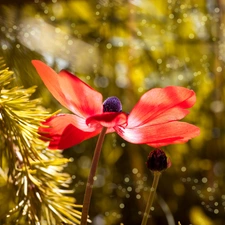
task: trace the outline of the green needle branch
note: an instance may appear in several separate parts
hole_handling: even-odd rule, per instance
[[[49,225],[66,224],[80,224],[81,210],[82,206],[76,204],[76,199],[70,195],[75,191],[70,189],[70,184],[72,180],[71,176],[63,171],[65,166],[72,160],[63,157],[60,150],[51,151],[47,149],[47,143],[41,140],[38,131],[40,124],[50,116],[40,105],[40,99],[31,99],[31,95],[35,92],[36,87],[32,87],[27,89],[12,86],[13,76],[12,72],[0,65],[0,160],[0,179],[1,183],[0,194],[0,208],[5,210],[0,212],[0,224],[6,225],[11,224],[20,225],[24,224],[39,225],[45,224]]]

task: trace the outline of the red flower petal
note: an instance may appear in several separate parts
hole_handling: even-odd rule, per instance
[[[86,118],[90,116],[95,114],[102,113],[103,111],[102,99],[103,99],[101,94],[93,89],[74,75],[64,70],[59,73],[59,75],[60,79],[59,79],[61,90],[63,91],[66,98],[71,104],[70,108],[73,108],[70,110],[76,114],[76,111],[78,111]]]
[[[200,131],[199,128],[193,125],[188,123],[182,122],[172,121],[174,122],[170,122],[163,124],[158,124],[150,126],[144,126],[133,128],[128,128],[116,127],[114,128],[119,135],[127,141],[132,143],[141,144],[147,144],[154,147],[158,147],[177,143],[184,143],[188,141],[190,139],[199,135]]]
[[[189,108],[195,103],[196,99],[194,91],[190,90],[186,88],[173,86],[170,86],[165,88],[156,88],[151,90],[147,92],[142,96],[137,104],[136,104],[128,117],[128,127],[130,128],[145,125],[151,125],[168,122],[170,121],[179,120],[186,116],[190,112],[186,109]]]
[[[62,71],[58,74],[48,66],[42,62],[37,60],[33,60],[32,63],[36,69],[41,78],[48,89],[57,100],[65,107],[69,109],[74,113],[80,116],[85,118],[94,114],[101,113],[103,109],[102,102],[102,95],[98,92],[93,89],[78,78],[74,75],[66,71]]]
[[[88,118],[87,118],[86,122],[88,126],[92,127],[93,126],[99,126],[99,124],[102,126],[110,128],[121,125],[126,125],[127,123],[127,114],[122,112],[106,112],[104,113],[95,115]]]
[[[88,127],[85,122],[85,120],[78,117],[74,115],[66,114],[61,114],[59,115],[53,116],[46,120],[43,124],[43,126],[39,127],[39,132],[42,136],[43,141],[44,140],[48,140],[50,141],[49,146],[50,149],[63,149],[71,147],[74,145],[79,144],[79,143],[96,135],[100,132],[101,129],[97,129],[94,127]]]
[[[32,63],[36,69],[42,80],[48,89],[57,100],[65,107],[67,107],[68,103],[66,98],[61,90],[58,80],[58,74],[52,69],[42,62],[37,60],[32,60]]]

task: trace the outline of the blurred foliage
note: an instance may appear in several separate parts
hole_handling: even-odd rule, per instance
[[[168,224],[172,225],[177,223],[198,225],[209,224],[222,225],[225,220],[225,193],[224,189],[225,159],[224,101],[225,95],[224,73],[225,49],[225,3],[221,0],[161,0],[157,1],[143,0],[82,0],[56,0],[48,1],[44,0],[24,1],[8,0],[0,5],[0,53],[4,58],[6,63],[15,74],[15,85],[29,88],[34,85],[39,86],[33,96],[43,98],[43,105],[53,112],[61,107],[49,93],[34,70],[31,64],[31,59],[40,59],[46,62],[57,71],[63,68],[75,73],[85,81],[103,94],[105,98],[109,96],[116,95],[122,100],[124,111],[129,112],[142,94],[151,88],[172,85],[178,85],[194,89],[197,95],[197,102],[185,120],[201,127],[201,135],[186,144],[169,146],[165,148],[172,162],[172,167],[164,173],[160,180],[157,199],[151,220],[152,224]],[[111,134],[106,137],[93,193],[90,217],[96,225],[104,224],[111,225],[122,223],[131,225],[140,224],[152,176],[146,169],[145,164],[150,148],[146,146],[139,146],[126,143],[115,134]],[[89,170],[96,139],[94,138],[64,151],[64,157],[75,159],[66,170],[69,174],[76,174],[76,178],[70,187],[75,188],[77,202],[82,203],[85,184]],[[10,204],[9,197],[10,189],[3,188],[1,198],[5,198],[9,203],[4,206],[3,215]]]

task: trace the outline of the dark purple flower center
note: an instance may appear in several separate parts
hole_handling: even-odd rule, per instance
[[[122,105],[120,101],[117,97],[113,96],[108,98],[103,102],[103,112],[121,112],[122,110]]]

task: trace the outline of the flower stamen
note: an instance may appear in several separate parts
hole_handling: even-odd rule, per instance
[[[121,112],[122,110],[122,105],[120,101],[117,97],[113,96],[108,98],[103,102],[103,112]]]

